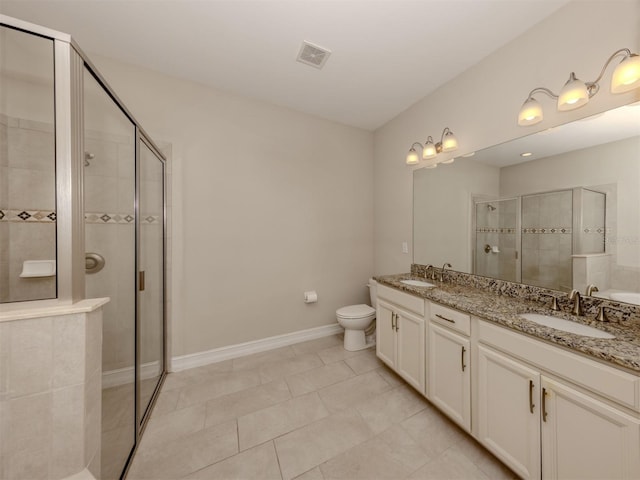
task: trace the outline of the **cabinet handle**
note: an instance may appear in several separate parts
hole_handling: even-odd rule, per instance
[[[398,318],[399,320],[399,314],[396,313],[395,330],[396,332],[399,331]]]
[[[461,353],[461,364],[462,370],[464,373],[466,366],[464,360],[464,358],[466,350],[464,346],[462,346]]]
[[[542,416],[543,422],[546,422],[547,420],[546,401],[547,391],[544,387],[542,390]]]
[[[529,401],[530,413],[534,414],[534,408],[535,406],[533,402],[533,397],[534,383],[531,379],[529,382]]]
[[[145,271],[139,271],[139,291],[144,291],[145,289]]]
[[[395,314],[396,313],[392,312],[391,320],[391,324],[392,330],[395,330]]]
[[[445,317],[439,314],[436,314],[435,316],[441,319],[455,324],[455,321],[451,319]]]

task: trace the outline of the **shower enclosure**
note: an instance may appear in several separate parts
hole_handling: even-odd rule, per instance
[[[605,254],[606,217],[606,193],[582,187],[572,189],[525,195],[516,198],[487,201],[476,201],[474,207],[474,274],[564,291],[569,291],[574,288],[573,269],[573,256],[578,255]]]
[[[96,472],[103,479],[122,478],[140,437],[166,372],[165,359],[166,168],[166,159],[86,57],[69,36],[0,15],[0,297],[0,302],[40,301],[49,304],[73,304],[85,298],[111,297],[103,309],[102,346],[102,392],[101,453]],[[30,302],[24,308],[34,308]]]

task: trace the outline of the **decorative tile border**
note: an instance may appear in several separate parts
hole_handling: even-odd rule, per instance
[[[604,227],[587,227],[583,229],[583,233],[588,234],[605,234],[606,230]]]
[[[522,228],[522,233],[525,234],[572,234],[572,228],[566,227],[541,227],[539,228]]]
[[[0,222],[41,223],[56,223],[57,217],[56,211],[0,209]],[[97,212],[99,213],[85,213],[85,222],[92,224],[134,224],[135,217],[131,214],[107,213]],[[158,215],[149,215],[141,219],[141,224],[160,224],[162,220],[162,216]]]
[[[515,234],[517,229],[513,228],[505,228],[485,227],[477,227],[476,229],[476,233],[488,233],[509,234]]]
[[[85,222],[89,224],[134,224],[135,218],[131,213],[115,213],[93,212],[87,212],[85,215]],[[162,217],[158,215],[148,215],[148,216],[141,218],[141,224],[160,224]]]
[[[0,222],[17,222],[24,223],[22,222],[33,223],[56,223],[56,212],[49,210],[24,210],[0,209]]]

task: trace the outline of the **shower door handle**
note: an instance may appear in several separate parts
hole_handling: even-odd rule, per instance
[[[145,289],[145,271],[140,271],[139,274],[139,291],[144,291]]]

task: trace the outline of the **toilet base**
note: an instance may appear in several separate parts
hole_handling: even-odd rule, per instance
[[[353,330],[345,329],[344,336],[344,346],[345,350],[350,351],[356,351],[364,349],[371,347],[375,345],[375,340],[368,342],[367,341],[364,330]]]

